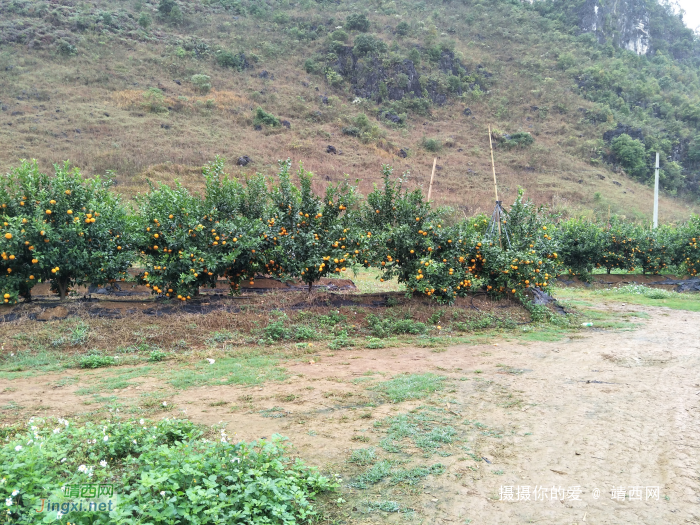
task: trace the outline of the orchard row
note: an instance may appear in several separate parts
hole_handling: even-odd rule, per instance
[[[129,268],[136,266],[141,269],[135,279],[163,298],[186,301],[224,277],[235,293],[243,282],[264,275],[297,280],[311,287],[323,277],[347,275],[352,268],[378,268],[382,280],[396,278],[411,291],[449,302],[477,287],[495,296],[510,294],[524,299],[529,288],[546,288],[561,272],[585,276],[595,268],[631,270],[638,267],[653,273],[673,268],[696,276],[700,268],[700,253],[697,248],[700,226],[697,216],[681,227],[652,230],[614,219],[608,225],[576,220],[563,222],[520,196],[503,217],[501,226],[509,238],[488,237],[489,221],[485,215],[457,221],[452,210],[432,208],[419,190],[406,191],[402,179],[393,180],[390,167],[383,168],[384,185],[363,198],[348,181],[328,185],[323,196],[312,190],[312,174],[299,167],[294,183],[290,161],[281,162],[279,175],[274,182],[259,174],[243,182],[225,175],[223,160],[219,158],[202,169],[206,185],[203,194],[194,194],[181,186],[151,185],[150,191],[138,197],[132,210],[127,209],[110,189],[111,181],[83,177],[77,169],[57,165],[53,177],[40,172],[35,162],[25,162],[0,179],[0,294],[8,305],[30,296],[33,285],[47,281],[62,300],[76,285],[109,283],[130,279]]]

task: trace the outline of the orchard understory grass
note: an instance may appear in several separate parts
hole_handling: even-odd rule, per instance
[[[557,296],[565,300],[571,300],[573,305],[577,303],[580,305],[596,303],[602,301],[656,307],[663,307],[675,310],[700,311],[700,293],[678,293],[674,291],[648,287],[643,285],[630,284],[624,286],[590,290],[584,289],[561,289],[557,291]]]
[[[0,377],[8,379],[56,372],[69,377],[104,376],[104,370],[116,370],[121,378],[111,386],[101,386],[102,380],[84,387],[84,392],[117,390],[139,376],[160,375],[167,369],[167,383],[176,389],[184,389],[193,384],[251,384],[285,379],[284,359],[316,354],[325,350],[368,349],[411,347],[429,348],[437,352],[451,346],[481,344],[497,338],[530,341],[558,340],[579,329],[582,323],[603,314],[596,304],[608,300],[691,309],[697,309],[697,294],[680,294],[642,287],[631,287],[611,290],[558,289],[555,295],[563,301],[567,314],[558,314],[546,307],[529,307],[529,311],[513,302],[505,309],[495,309],[496,302],[479,303],[480,312],[473,309],[470,304],[446,306],[401,299],[394,305],[379,309],[363,306],[317,307],[309,311],[278,311],[259,305],[237,314],[214,312],[209,314],[144,320],[138,317],[127,320],[125,336],[112,340],[113,322],[94,318],[77,318],[39,323],[29,320],[7,324],[0,359]],[[629,326],[630,320],[622,315],[606,313],[606,324],[597,328]],[[209,364],[205,358],[216,358],[215,364]],[[631,292],[645,289],[646,295]],[[81,338],[72,338],[79,331]],[[172,333],[177,326],[181,332]]]

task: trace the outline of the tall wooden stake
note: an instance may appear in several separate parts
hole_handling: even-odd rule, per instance
[[[659,188],[659,152],[657,152],[656,155],[655,180],[654,195],[653,223],[653,228],[658,228],[658,210]]]
[[[436,167],[437,158],[434,158],[434,161],[430,180],[428,193],[427,198],[428,201],[430,201],[431,197],[432,190],[434,178]]]
[[[492,165],[495,192],[497,212],[498,225],[499,237],[499,245],[502,249],[502,242],[501,237],[502,233],[501,229],[500,202],[498,196],[497,180],[496,177],[494,155],[492,141],[492,137],[490,125],[489,126],[489,137]]]

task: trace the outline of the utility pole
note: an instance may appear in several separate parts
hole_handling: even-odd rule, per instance
[[[653,224],[653,228],[658,228],[658,209],[659,187],[659,152],[657,152],[656,155],[655,181],[654,194]]]

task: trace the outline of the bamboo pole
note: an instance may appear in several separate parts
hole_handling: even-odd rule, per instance
[[[659,156],[659,152],[656,152],[655,180],[654,193],[653,223],[653,228],[658,228],[658,212],[659,190],[659,163],[660,159]]]
[[[430,180],[428,193],[427,198],[428,201],[430,201],[431,197],[432,190],[434,178],[436,167],[437,158],[434,158],[434,161]]]
[[[502,234],[501,226],[500,203],[498,196],[497,178],[496,177],[494,155],[492,141],[492,137],[490,125],[489,126],[489,139],[493,173],[494,185],[496,200],[496,211],[498,223],[499,241],[499,245],[502,249],[502,242],[501,238]]]
[[[498,194],[497,182],[495,169],[494,152],[493,153],[492,137],[490,125],[489,126],[489,137],[491,157],[492,163],[492,167],[494,183],[496,202],[498,202],[499,201]]]

